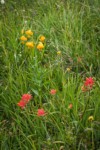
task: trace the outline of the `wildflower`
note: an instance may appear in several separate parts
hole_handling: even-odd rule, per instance
[[[42,42],[46,41],[45,40],[45,36],[40,36],[39,40]]]
[[[71,109],[72,109],[73,105],[71,104],[69,104],[68,108]]]
[[[86,78],[86,79],[83,86],[81,88],[82,92],[85,92],[91,90],[94,84],[94,81],[92,77],[88,77],[90,78]]]
[[[24,42],[28,40],[27,39],[25,36],[21,36],[20,39],[23,43]]]
[[[71,69],[69,68],[67,68],[67,72],[70,72]]]
[[[88,120],[91,121],[95,120],[94,119],[94,117],[93,116],[89,116]]]
[[[26,101],[20,100],[19,104],[18,102],[17,105],[23,109],[25,106],[26,105]]]
[[[43,108],[42,109],[38,109],[37,116],[42,116],[46,115],[46,114]]]
[[[29,37],[33,35],[33,32],[30,30],[28,30],[24,33]]]
[[[23,94],[21,100],[26,101],[24,100],[28,101],[32,99],[32,95],[30,94]]]
[[[1,0],[1,4],[5,4],[5,1],[3,0]]]
[[[61,55],[61,51],[57,51],[57,55]]]
[[[23,94],[19,103],[16,104],[23,109],[26,105],[32,98],[31,94]]]
[[[37,48],[40,52],[44,47],[44,46],[42,42],[39,42],[38,46],[37,44]]]
[[[94,81],[92,77],[86,78],[86,81],[84,82],[84,86],[90,89],[93,87]]]
[[[26,46],[29,48],[33,48],[34,46],[33,42],[26,42]]]
[[[57,91],[58,90],[52,89],[51,88],[50,93],[51,95],[55,95]]]

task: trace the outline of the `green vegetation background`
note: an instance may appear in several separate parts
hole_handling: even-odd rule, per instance
[[[5,4],[0,4],[0,132],[1,150],[68,150],[84,150],[86,149],[99,150],[100,140],[100,66],[100,0],[31,0],[25,0],[15,1],[9,0],[11,1],[5,1]],[[25,53],[25,47],[20,43],[21,31],[24,27],[25,30],[31,29],[34,33],[33,39],[36,41],[40,34],[46,36],[46,43],[43,55],[35,48],[36,54],[33,56],[31,52]],[[32,93],[33,99],[24,110],[18,108],[17,104],[24,93]],[[82,86],[86,77],[93,77],[95,81],[95,84],[93,88],[90,92],[83,93],[81,90],[81,86]],[[47,115],[39,118],[36,114],[38,108],[42,108],[43,107],[47,113]],[[57,89],[57,93],[54,97],[49,94],[50,89]],[[81,121],[80,117],[85,109],[85,107],[89,98],[89,104]],[[88,116],[93,116],[95,121],[91,122],[88,121]],[[71,102],[73,104],[73,108],[71,110],[67,108]],[[61,55],[57,56],[57,51],[61,51]],[[67,68],[71,68],[71,72],[67,72]]]

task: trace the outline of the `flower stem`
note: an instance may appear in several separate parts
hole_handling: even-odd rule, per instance
[[[81,121],[82,120],[86,111],[87,107],[89,103],[90,97],[90,90],[89,92],[89,97],[85,106],[83,113],[81,117]]]
[[[94,150],[94,134],[93,127],[93,123],[91,122],[92,134],[92,150]]]

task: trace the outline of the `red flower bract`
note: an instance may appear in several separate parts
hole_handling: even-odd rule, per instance
[[[37,116],[42,116],[46,115],[46,114],[43,108],[42,109],[38,109]]]
[[[17,103],[20,108],[21,106],[22,110],[26,105],[32,98],[31,94],[23,94],[23,95],[19,103]]]
[[[58,90],[52,89],[51,89],[50,93],[51,95],[55,95],[57,91]]]
[[[22,98],[20,99],[28,101],[32,99],[32,98],[31,94],[23,94]]]
[[[90,88],[91,89],[93,87],[94,83],[94,81],[92,77],[88,77],[90,78],[86,78],[85,83],[84,81],[84,86]]]
[[[24,106],[25,108],[26,102],[22,100],[21,99],[19,103],[17,103],[19,107],[21,107],[23,110]]]

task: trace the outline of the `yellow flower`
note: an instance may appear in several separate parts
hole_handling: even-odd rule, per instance
[[[25,36],[21,36],[20,39],[20,40],[24,42],[28,40],[27,39]]]
[[[67,68],[67,70],[69,73],[71,69],[69,68]]]
[[[57,51],[57,55],[60,55],[61,53],[61,51]]]
[[[46,41],[45,40],[45,36],[40,36],[39,40],[42,42]]]
[[[44,46],[42,42],[40,42],[37,46],[37,48],[40,52],[44,47]]]
[[[26,46],[29,48],[33,48],[34,47],[34,43],[32,42],[26,42]]]
[[[89,116],[88,120],[91,121],[95,120],[94,119],[94,117],[93,116]]]
[[[33,35],[33,32],[30,30],[28,30],[24,33],[29,37]]]

